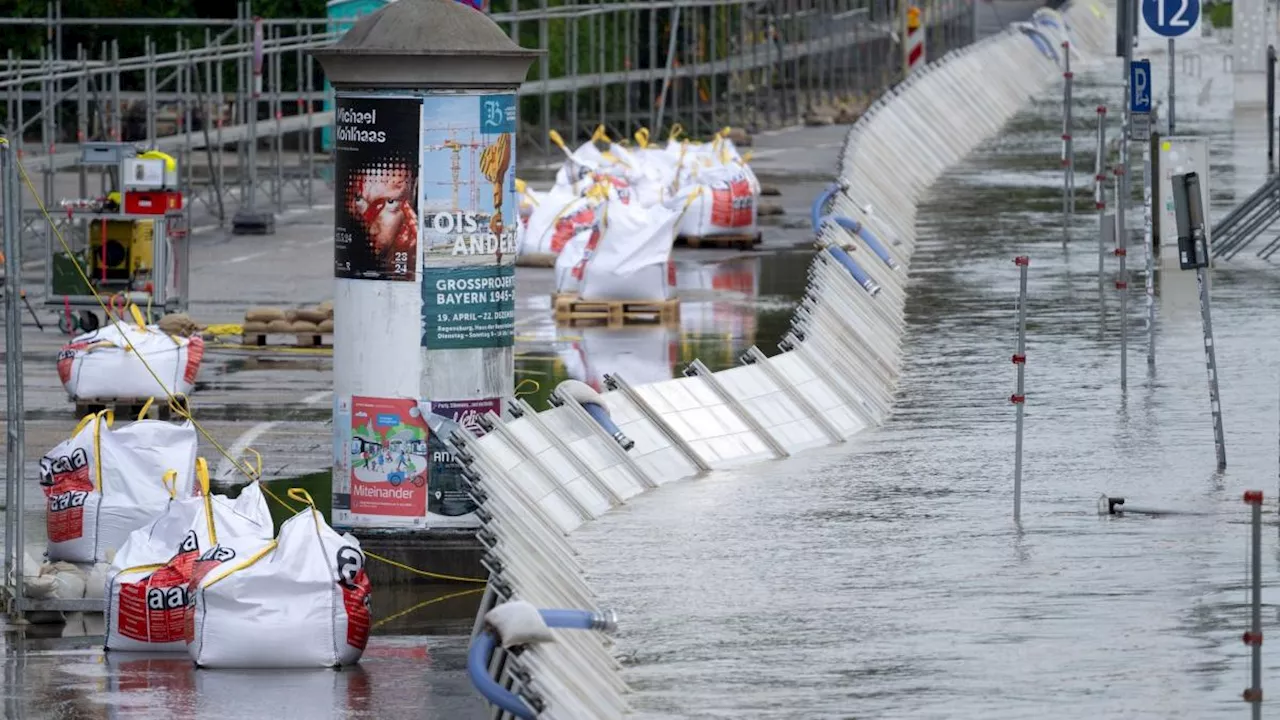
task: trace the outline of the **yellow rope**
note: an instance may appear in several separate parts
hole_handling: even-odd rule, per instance
[[[485,588],[473,588],[468,590],[459,591],[434,598],[418,603],[406,609],[379,620],[372,625],[372,628],[377,628],[385,624],[425,607],[459,597],[470,595],[483,592]]]
[[[126,333],[120,332],[127,349],[134,354],[154,380],[167,394],[170,411],[191,422],[196,430],[226,459],[242,474],[252,482],[259,477],[243,458],[233,457],[194,417],[184,395],[171,392],[142,354],[138,353]],[[115,329],[121,330],[119,320],[113,315],[72,251],[56,223],[52,220],[40,195],[31,180],[22,162],[18,160],[17,165],[24,183],[35,200],[40,211],[63,249],[72,260],[77,273],[88,288],[106,317]],[[476,583],[488,583],[486,579],[461,577],[435,573],[411,567],[366,551],[366,556],[419,575],[438,579]],[[297,511],[274,494],[264,485],[260,485],[264,492],[285,507],[296,513]]]

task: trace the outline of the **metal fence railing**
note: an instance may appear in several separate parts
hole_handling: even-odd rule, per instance
[[[45,18],[0,18],[10,48],[0,67],[0,124],[17,145],[28,171],[41,173],[40,192],[48,200],[102,193],[104,181],[78,165],[76,142],[123,139],[177,155],[187,196],[188,227],[225,222],[240,204],[253,203],[279,213],[289,205],[325,202],[331,170],[320,133],[332,123],[331,93],[309,51],[333,42],[347,25],[321,18],[261,20],[262,60],[255,64],[255,20],[251,3],[240,0],[236,19],[64,17],[61,2],[50,2]],[[552,152],[547,133],[554,128],[571,143],[602,124],[623,138],[644,125],[655,133],[679,123],[692,136],[708,135],[727,125],[757,129],[798,122],[813,108],[839,101],[864,104],[902,77],[902,59],[897,30],[906,7],[898,0],[666,0],[652,2],[538,0],[536,10],[512,0],[508,9],[490,16],[522,45],[546,49],[521,88],[522,146],[535,152]],[[925,4],[929,54],[939,54],[972,41],[974,0],[934,0]],[[43,236],[43,222],[27,197],[23,229]]]

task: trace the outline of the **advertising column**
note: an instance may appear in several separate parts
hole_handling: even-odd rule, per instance
[[[340,528],[410,532],[480,526],[461,476],[436,432],[447,433],[457,424],[479,435],[478,418],[490,411],[502,413],[514,390],[514,232],[519,212],[514,190],[517,90],[539,52],[518,47],[475,3],[399,0],[360,19],[336,44],[314,51],[335,91],[335,137],[333,525]]]

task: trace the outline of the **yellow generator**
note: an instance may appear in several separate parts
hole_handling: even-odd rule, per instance
[[[153,235],[154,227],[151,221],[129,220],[95,219],[87,223],[90,273],[91,279],[98,282],[117,283],[127,283],[141,276],[150,276],[153,269]]]

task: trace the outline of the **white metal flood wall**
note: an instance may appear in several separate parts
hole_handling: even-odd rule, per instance
[[[491,413],[483,423],[490,431],[481,438],[461,437],[458,448],[486,524],[480,533],[492,579],[480,615],[501,601],[521,599],[543,608],[599,609],[567,538],[575,529],[641,493],[668,483],[724,468],[778,459],[815,447],[839,443],[866,428],[881,425],[891,412],[899,376],[907,268],[914,246],[916,205],[940,174],[992,136],[1037,93],[1061,78],[1060,54],[1067,39],[1075,61],[1104,56],[1114,45],[1112,8],[1088,1],[1070,4],[1062,15],[1043,9],[1034,19],[932,62],[878,100],[850,131],[842,157],[840,182],[821,211],[856,222],[821,222],[819,252],[810,266],[808,287],[780,353],[768,358],[754,347],[743,356],[743,366],[712,373],[696,360],[681,378],[633,387],[616,375],[603,397],[614,422],[636,444],[628,452],[567,393],[556,393],[559,406],[539,414],[519,401],[509,422]],[[605,633],[555,631],[556,642],[531,646],[518,653],[495,652],[489,671],[545,718],[606,720],[627,715],[626,689]]]

